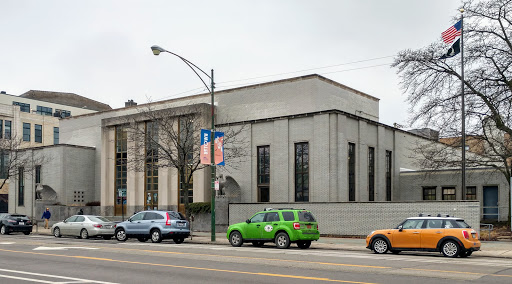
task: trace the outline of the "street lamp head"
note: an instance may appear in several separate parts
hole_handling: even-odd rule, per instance
[[[152,51],[155,56],[159,55],[161,52],[165,52],[166,50],[156,45],[153,45],[151,48]]]

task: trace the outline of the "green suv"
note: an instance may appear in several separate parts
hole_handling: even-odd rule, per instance
[[[227,236],[232,246],[237,247],[241,246],[246,241],[251,242],[255,246],[260,247],[267,242],[274,242],[278,248],[284,249],[289,247],[291,243],[296,243],[299,248],[304,249],[309,248],[312,240],[317,241],[319,238],[318,224],[313,215],[310,211],[303,209],[282,208],[278,209],[267,208],[266,211],[258,212],[245,222],[231,225],[228,227]]]

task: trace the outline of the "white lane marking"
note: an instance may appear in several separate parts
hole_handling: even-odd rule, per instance
[[[0,245],[8,245],[13,244],[16,242],[0,242]]]
[[[91,283],[110,284],[116,284],[118,283],[100,281],[85,279],[70,277],[45,274],[35,273],[31,272],[14,270],[4,269],[0,269],[0,271],[1,271],[9,273],[22,274],[35,276],[39,276],[47,278],[55,278],[60,279],[71,280],[79,282]],[[46,281],[38,279],[26,278],[8,275],[4,275],[0,274],[0,277],[3,277],[17,279],[30,281],[44,283],[59,283],[61,282],[50,281]]]
[[[94,250],[98,249],[100,248],[86,247],[48,247],[43,246],[35,248],[32,250],[60,250],[77,249]]]

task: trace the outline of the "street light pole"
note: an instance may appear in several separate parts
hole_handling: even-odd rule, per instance
[[[188,60],[174,53],[164,49],[156,45],[155,45],[150,48],[155,56],[157,56],[162,52],[169,53],[179,58],[197,75],[211,95],[211,130],[210,143],[211,159],[210,163],[211,175],[211,241],[215,241],[215,191],[216,169],[214,151],[215,122],[214,90],[215,86],[214,81],[214,69],[211,70],[211,75],[209,75],[204,71]],[[197,70],[204,74],[204,75],[210,79],[210,87],[207,85]],[[179,202],[179,192],[178,194],[178,204]],[[188,199],[188,196],[184,197]]]

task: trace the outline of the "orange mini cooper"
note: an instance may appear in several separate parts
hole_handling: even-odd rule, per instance
[[[367,248],[372,250],[378,254],[386,253],[388,250],[396,254],[402,251],[433,251],[442,252],[444,256],[451,257],[466,257],[471,255],[473,251],[479,251],[481,246],[477,232],[468,225],[463,219],[449,216],[443,217],[432,217],[428,216],[424,217],[420,213],[420,217],[414,217],[406,219],[394,229],[377,230],[370,233],[366,238],[366,242]]]

